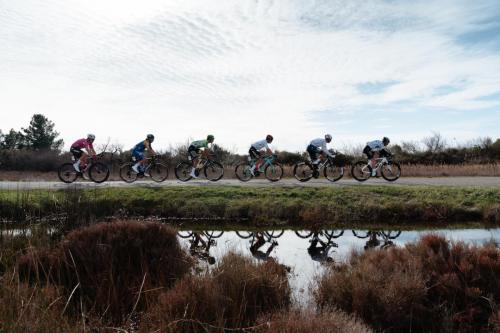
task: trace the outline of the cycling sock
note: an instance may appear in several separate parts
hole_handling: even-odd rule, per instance
[[[77,160],[73,165],[76,171],[80,172],[80,160]]]

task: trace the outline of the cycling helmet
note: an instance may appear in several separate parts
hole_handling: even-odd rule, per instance
[[[326,134],[325,136],[325,140],[329,143],[330,141],[331,143],[332,137],[330,134]]]
[[[95,140],[95,135],[93,134],[88,134],[87,136],[87,140]]]
[[[214,136],[210,134],[211,135],[207,135],[207,141],[212,142],[214,141]]]
[[[147,140],[150,140],[148,141],[153,142],[155,138],[153,134],[148,134],[147,136]]]
[[[270,143],[273,141],[273,136],[269,134],[266,136],[266,140],[269,144]]]
[[[383,137],[382,141],[385,146],[386,146],[390,143],[390,139],[387,137]]]

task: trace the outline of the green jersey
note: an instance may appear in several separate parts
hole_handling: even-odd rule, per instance
[[[203,148],[208,148],[208,141],[206,140],[199,140],[192,142],[191,145],[198,149]]]

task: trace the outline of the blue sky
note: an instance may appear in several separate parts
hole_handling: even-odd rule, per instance
[[[209,1],[61,0],[0,0],[0,130],[25,127],[33,113],[43,113],[53,120],[67,144],[89,132],[95,133],[99,140],[110,138],[128,148],[148,133],[155,133],[158,147],[166,147],[214,133],[217,142],[235,151],[245,151],[250,143],[270,133],[275,136],[275,148],[301,151],[309,140],[328,132],[333,134],[335,146],[362,144],[368,140],[388,135],[394,143],[403,140],[418,140],[434,131],[441,133],[451,141],[464,142],[482,136],[500,137],[500,1],[380,1],[290,0],[286,1],[228,0]]]

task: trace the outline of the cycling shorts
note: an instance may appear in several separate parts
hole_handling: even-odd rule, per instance
[[[371,148],[367,145],[363,150],[363,152],[367,157],[368,159],[372,159],[374,155],[374,153]]]
[[[144,158],[144,152],[142,152],[137,150],[133,150],[132,154],[136,161],[142,161]]]
[[[252,146],[249,151],[249,156],[253,159],[257,159],[261,157],[262,153],[256,149],[256,148]]]
[[[200,148],[196,148],[194,145],[190,145],[188,149],[188,159],[191,160],[192,160],[198,157],[201,151],[201,149]]]
[[[74,147],[72,147],[71,146],[70,151],[75,159],[76,160],[80,159],[83,154],[83,153],[82,149]]]

